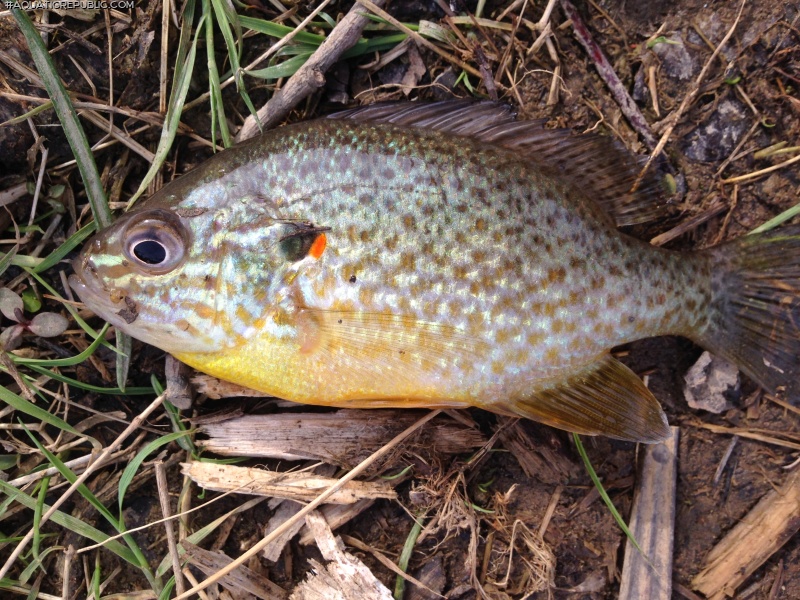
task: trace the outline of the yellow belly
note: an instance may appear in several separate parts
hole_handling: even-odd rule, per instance
[[[343,407],[373,408],[388,407],[466,407],[475,403],[468,390],[458,388],[456,379],[447,372],[446,364],[431,364],[412,351],[402,353],[394,347],[377,347],[373,344],[353,348],[352,344],[326,344],[306,351],[295,341],[280,341],[263,335],[254,337],[236,348],[215,353],[175,353],[175,357],[186,364],[212,376],[280,398],[302,403]]]

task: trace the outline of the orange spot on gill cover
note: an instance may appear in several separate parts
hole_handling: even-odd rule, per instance
[[[309,253],[313,258],[318,259],[321,257],[326,247],[327,241],[325,233],[320,233],[313,242],[309,251]]]

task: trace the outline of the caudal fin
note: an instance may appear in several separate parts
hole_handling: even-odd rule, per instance
[[[713,257],[713,292],[711,322],[699,341],[712,351],[734,362],[749,376],[773,394],[783,387],[790,398],[800,401],[800,225],[790,225],[759,234],[748,235],[709,250]]]

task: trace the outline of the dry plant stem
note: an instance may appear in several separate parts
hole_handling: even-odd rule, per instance
[[[288,520],[257,543],[229,565],[219,571],[215,576],[208,579],[184,593],[177,596],[174,600],[181,600],[187,598],[212,584],[218,579],[226,575],[255,555],[285,531],[292,527],[296,521],[304,518],[308,514],[322,504],[329,497],[341,489],[349,482],[365,471],[374,463],[388,454],[405,439],[443,411],[435,409],[420,419],[414,424],[396,436],[379,450],[361,462],[352,470],[323,492],[313,501],[301,509],[292,519]]]
[[[568,0],[561,0],[562,7],[566,15],[572,22],[573,28],[577,38],[591,59],[601,77],[611,92],[613,97],[632,126],[651,150],[656,147],[656,142],[649,125],[622,83],[600,47],[595,43],[585,23],[574,5]],[[661,149],[656,149],[651,156],[657,156]]]
[[[161,46],[160,51],[159,92],[159,114],[166,115],[168,95],[167,89],[169,41],[169,19],[171,12],[170,0],[162,0]],[[108,72],[112,72],[110,67]]]
[[[788,160],[783,162],[754,172],[722,180],[723,184],[737,183],[754,179],[763,175],[780,169],[795,163],[800,162],[800,154]]]
[[[55,466],[47,469],[35,472],[15,479],[8,482],[9,485],[20,488],[34,481],[37,481],[45,477],[57,475],[60,471]],[[63,463],[72,470],[76,471],[84,465],[91,462],[93,457],[91,454],[88,454]],[[110,457],[108,462],[112,462],[127,454],[128,450],[123,450]]]
[[[692,586],[711,600],[717,600],[734,595],[737,588],[757,569],[800,529],[800,470],[794,470],[780,489],[772,490],[763,496],[756,506],[711,550],[706,559],[706,567],[692,580]]]
[[[41,517],[39,526],[42,527],[66,500],[70,498],[77,488],[87,480],[117,449],[131,434],[135,432],[150,414],[162,405],[164,396],[159,396],[143,411],[133,419],[128,427],[98,456],[96,461],[87,467],[83,474],[79,476],[73,484],[59,497]],[[3,566],[0,570],[0,579],[7,576],[11,568],[32,538],[35,532],[30,531],[17,545]]]
[[[696,228],[703,223],[724,212],[729,208],[726,204],[719,202],[700,213],[683,221],[673,228],[651,239],[650,244],[660,246]]]
[[[247,118],[236,137],[236,141],[246,140],[258,134],[260,124],[263,129],[268,129],[278,124],[296,104],[324,85],[325,81],[324,73],[338,60],[340,56],[360,39],[361,33],[369,21],[363,14],[363,8],[356,3],[344,18],[331,32],[325,40],[306,62],[268,102],[257,112],[258,122],[252,115]],[[382,5],[385,0],[378,0],[378,4]]]
[[[633,188],[638,188],[639,185],[646,172],[654,160],[663,150],[679,120],[698,95],[702,84],[709,70],[712,63],[732,36],[736,28],[741,17],[746,0],[742,0],[736,17],[733,23],[724,37],[706,62],[691,88],[684,98],[678,108],[665,119],[666,128],[663,133],[651,155],[642,169],[636,182]],[[563,3],[569,0],[562,0]]]
[[[395,27],[415,40],[419,45],[423,46],[437,54],[447,61],[466,71],[470,74],[477,77],[482,77],[480,71],[465,63],[455,56],[443,50],[403,24],[378,6],[370,0],[356,0],[376,15],[384,19]]]
[[[543,539],[551,521],[563,491],[563,487],[559,485],[555,489],[552,495],[538,532],[539,537]]]
[[[73,561],[76,555],[75,547],[71,544],[67,547],[64,557],[62,575],[62,598],[66,599],[71,597],[70,590],[70,583],[71,579],[69,575]]]
[[[184,580],[182,574],[180,557],[178,552],[173,525],[171,517],[171,509],[169,497],[169,489],[167,481],[165,467],[163,461],[157,461],[155,465],[156,480],[166,533],[169,552],[171,558],[173,571],[175,579],[175,589],[179,594],[185,591]]]
[[[640,447],[641,455],[631,517],[630,530],[642,549],[641,554],[630,541],[626,545],[620,589],[619,600],[636,600],[644,597],[650,600],[670,600],[672,593],[671,585],[672,577],[675,501],[677,473],[679,427],[671,427],[671,435],[664,443]]]

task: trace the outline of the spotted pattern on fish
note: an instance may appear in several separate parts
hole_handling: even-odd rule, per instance
[[[620,233],[585,184],[510,147],[427,129],[335,119],[284,127],[214,157],[197,170],[169,184],[141,208],[125,216],[88,246],[76,267],[80,296],[114,325],[164,349],[203,371],[288,399],[341,406],[481,406],[507,414],[518,413],[590,433],[593,413],[608,419],[595,429],[628,439],[646,439],[645,432],[624,430],[624,415],[607,415],[601,401],[606,387],[623,396],[635,377],[602,359],[613,346],[644,337],[677,333],[702,342],[725,309],[713,271],[720,260],[714,253],[682,254],[655,247]],[[185,241],[185,252],[169,272],[153,274],[125,259],[124,243],[134,224],[164,212],[173,221],[171,236]],[[285,240],[324,232],[324,250],[289,261]],[[127,324],[119,314],[121,297],[136,303],[136,321]],[[645,429],[657,421],[658,436],[664,435],[663,417],[642,416]],[[636,394],[650,394],[638,382]],[[633,410],[627,399],[619,410]],[[540,404],[522,405],[535,396]]]

